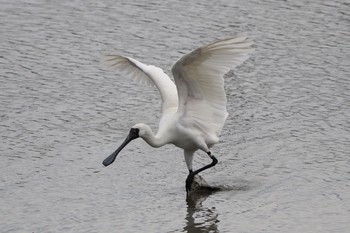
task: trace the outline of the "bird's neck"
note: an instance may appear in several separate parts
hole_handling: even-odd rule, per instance
[[[151,146],[154,147],[160,147],[168,143],[166,139],[163,137],[159,137],[158,135],[154,135],[153,132],[150,127],[147,127],[146,132],[145,134],[141,136],[144,140],[146,142]]]

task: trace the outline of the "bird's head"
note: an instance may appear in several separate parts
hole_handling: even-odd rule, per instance
[[[139,123],[135,125],[131,128],[131,130],[135,130],[138,131],[138,136],[144,139],[146,137],[152,132],[151,128],[147,125],[143,123]]]

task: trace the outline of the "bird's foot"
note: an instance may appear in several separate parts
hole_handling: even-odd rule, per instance
[[[201,191],[206,189],[206,187],[209,187],[208,183],[198,174],[191,172],[188,176],[186,180],[186,188],[187,194],[194,191]]]
[[[194,179],[195,173],[193,172],[191,172],[188,176],[186,180],[186,191],[188,195],[191,190],[192,184]]]

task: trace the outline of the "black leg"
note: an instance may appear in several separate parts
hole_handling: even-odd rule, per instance
[[[194,171],[190,171],[190,173],[187,178],[186,181],[186,190],[187,194],[191,189],[191,186],[193,182],[194,176],[199,173],[207,169],[216,165],[218,161],[215,156],[211,155],[211,152],[208,152],[208,154],[212,160],[212,163],[209,164],[199,169]]]

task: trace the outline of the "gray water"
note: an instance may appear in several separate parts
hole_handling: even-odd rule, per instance
[[[350,43],[350,4],[347,0],[325,1],[257,1],[141,1],[86,0],[82,1],[0,0],[0,232],[327,232],[349,232],[350,226]],[[131,126],[140,122],[147,123],[156,131],[160,115],[160,99],[157,90],[133,83],[117,73],[105,70],[98,61],[102,53],[114,53],[128,55],[148,64],[160,66],[168,73],[174,61],[197,46],[236,34],[249,36],[255,41],[257,49],[250,59],[225,79],[229,114],[220,141],[212,150],[219,160],[218,165],[201,174],[209,184],[224,187],[225,191],[207,195],[194,195],[187,201],[184,188],[187,170],[181,150],[170,145],[159,149],[151,148],[141,140],[134,140],[119,156],[114,164],[106,168],[101,163],[125,138]],[[210,162],[206,155],[197,152],[194,164],[196,169]]]

